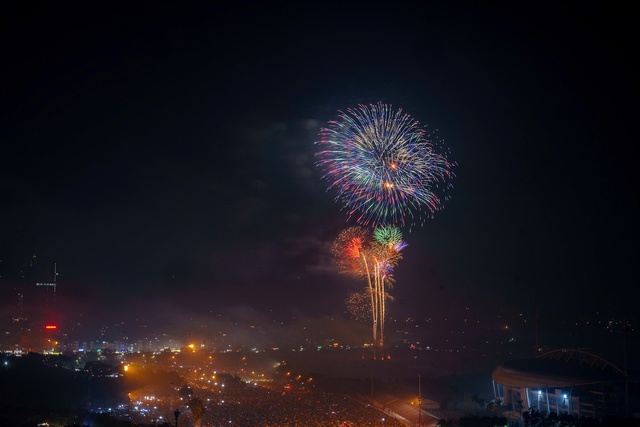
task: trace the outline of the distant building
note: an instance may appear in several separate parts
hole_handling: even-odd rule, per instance
[[[532,408],[543,413],[568,414],[598,418],[613,416],[625,416],[628,412],[628,403],[634,408],[635,400],[628,397],[628,376],[626,372],[598,356],[584,351],[571,349],[561,349],[545,353],[534,359],[513,360],[504,363],[495,368],[492,374],[495,397],[502,400],[508,416],[519,418],[522,413]]]
[[[58,271],[56,263],[45,262],[34,255],[20,265],[19,276],[12,283],[12,291],[10,297],[11,306],[8,311],[8,317],[2,319],[3,335],[0,341],[0,350],[16,352],[40,351],[54,351],[59,349],[58,342],[58,322],[60,317],[56,308],[56,299]]]

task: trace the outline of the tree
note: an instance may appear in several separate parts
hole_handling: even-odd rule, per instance
[[[530,407],[528,411],[525,411],[522,415],[523,420],[526,427],[535,427],[542,426],[544,421],[544,416],[541,412],[537,410],[532,407]]]
[[[193,419],[194,424],[196,427],[200,427],[202,419],[206,413],[204,404],[201,399],[195,397],[189,401],[189,407],[191,411]]]
[[[477,407],[484,408],[485,404],[485,400],[477,395],[473,394],[471,397],[472,402],[479,406]]]
[[[503,410],[503,402],[502,398],[496,398],[491,400],[490,400],[486,403],[486,407],[489,411],[499,413]]]

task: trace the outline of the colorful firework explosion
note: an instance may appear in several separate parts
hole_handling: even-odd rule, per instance
[[[327,128],[321,129],[317,164],[324,172],[323,176],[329,183],[329,188],[337,191],[336,199],[347,209],[350,217],[355,216],[358,224],[375,227],[381,224],[401,225],[421,223],[442,207],[442,197],[436,193],[445,193],[454,175],[451,170],[453,166],[445,155],[435,152],[443,144],[434,133],[429,133],[416,121],[400,110],[394,111],[391,106],[380,103],[369,105],[361,105],[357,108],[339,112],[339,120],[329,122]]]
[[[362,227],[351,227],[343,231],[334,242],[333,252],[341,269],[345,272],[366,280],[367,284],[366,294],[352,294],[348,302],[348,311],[363,307],[362,298],[369,298],[366,306],[370,309],[374,347],[384,351],[384,331],[386,315],[386,300],[391,298],[387,291],[393,284],[393,271],[402,256],[400,251],[406,246],[399,229],[389,226],[385,226],[376,228],[372,234]]]

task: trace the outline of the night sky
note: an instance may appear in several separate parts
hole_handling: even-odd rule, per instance
[[[610,2],[596,6],[587,2],[489,6],[460,3],[286,2],[164,3],[119,7],[107,3],[71,9],[43,2],[3,8],[1,18],[0,115],[0,248],[3,312],[10,310],[21,264],[35,254],[41,263],[58,263],[60,294],[84,309],[125,317],[165,306],[211,314],[232,307],[247,307],[270,316],[325,316],[343,313],[345,296],[363,285],[338,274],[330,253],[331,242],[349,222],[313,162],[319,128],[342,109],[379,101],[392,104],[440,133],[457,164],[450,201],[423,228],[403,229],[408,246],[397,269],[390,314],[396,317],[458,314],[468,306],[482,317],[502,308],[514,313],[542,311],[545,319],[569,319],[601,313],[618,317],[635,316],[639,300],[638,197],[636,173],[638,102],[637,26],[630,10]]]

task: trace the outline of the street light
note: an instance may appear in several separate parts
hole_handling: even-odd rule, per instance
[[[181,413],[180,412],[177,408],[174,413],[175,418],[176,422],[176,427],[178,427],[178,419]]]
[[[422,426],[421,425],[421,405],[422,401],[421,388],[421,376],[419,373],[418,378],[419,385],[418,383],[419,388],[419,392],[417,401],[418,403],[418,427]]]
[[[126,400],[126,413],[128,420],[130,417],[130,400],[127,383],[127,373],[129,370],[129,366],[130,365],[126,364],[123,367],[123,382]]]

